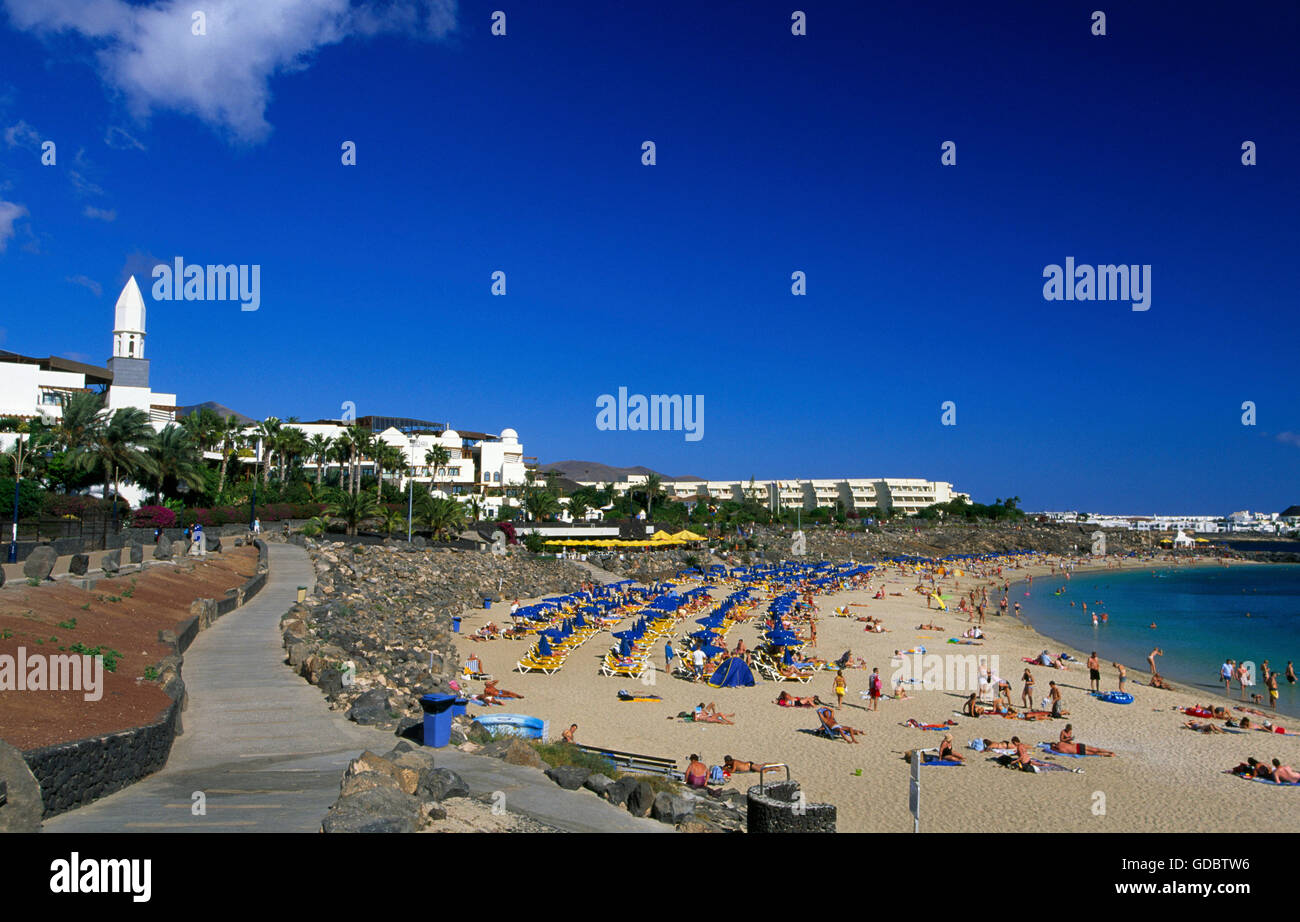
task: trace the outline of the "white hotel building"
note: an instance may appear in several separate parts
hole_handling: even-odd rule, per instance
[[[136,407],[147,413],[155,430],[160,431],[195,407],[177,407],[177,394],[152,391],[149,380],[150,366],[145,353],[147,307],[134,277],[129,278],[115,305],[112,355],[104,367],[53,356],[38,358],[0,350],[0,417],[42,418],[51,423],[62,417],[64,399],[76,392],[103,392],[106,410]],[[355,421],[389,444],[402,449],[417,483],[436,484],[440,493],[451,496],[482,495],[485,508],[495,511],[525,484],[524,452],[515,429],[504,429],[498,434],[453,430],[445,424],[393,417],[366,417]],[[281,426],[300,429],[307,439],[318,433],[333,439],[344,432],[349,424],[338,420],[321,420],[309,423],[283,422]],[[249,466],[262,463],[262,447],[253,421],[241,416],[250,424],[244,431],[249,447],[241,452],[237,460]],[[450,459],[444,467],[432,471],[424,454],[436,444],[444,446]],[[143,499],[143,488],[123,482],[120,494],[135,506]],[[0,451],[10,448],[19,437],[15,433],[0,433]],[[360,464],[364,473],[373,474],[375,465],[367,458]],[[315,458],[304,458],[308,470],[315,472]],[[206,458],[220,460],[220,454],[208,451]]]
[[[663,494],[684,502],[694,502],[706,499],[716,501],[753,499],[774,511],[811,510],[819,507],[842,508],[845,513],[852,512],[863,514],[886,510],[905,515],[914,514],[927,507],[960,498],[970,501],[969,494],[954,491],[951,483],[911,478],[831,478],[760,481],[740,481],[666,480],[661,483]],[[613,483],[615,491],[622,493],[645,486],[647,475],[631,475],[628,480]],[[607,482],[579,481],[583,486],[604,487]]]

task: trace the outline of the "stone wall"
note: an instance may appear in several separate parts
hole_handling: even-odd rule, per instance
[[[752,833],[799,833],[836,831],[837,811],[835,805],[806,803],[802,798],[798,781],[781,781],[761,786],[751,786],[747,793],[747,832]]]

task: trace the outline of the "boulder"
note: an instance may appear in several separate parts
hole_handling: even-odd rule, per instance
[[[674,795],[667,792],[660,792],[655,796],[650,813],[651,817],[662,822],[675,825],[684,821],[691,817],[694,812],[694,804],[686,798],[679,795]]]
[[[156,544],[152,555],[154,560],[168,560],[172,558],[172,544],[165,541],[161,541]]]
[[[614,783],[612,779],[601,773],[593,773],[587,777],[582,786],[599,796],[603,796],[610,785]]]
[[[220,537],[215,535],[207,539],[207,550],[211,553],[222,553],[222,543]]]
[[[127,546],[129,562],[133,564],[139,564],[143,562],[144,556],[144,549],[143,545],[137,542],[130,542]]]
[[[547,770],[546,774],[561,787],[567,790],[577,790],[581,788],[591,773],[589,769],[573,765],[560,765]]]
[[[45,544],[34,549],[23,564],[23,576],[29,579],[45,580],[49,579],[57,559],[54,549]]]
[[[89,556],[85,554],[74,554],[69,561],[69,574],[76,576],[83,576],[88,572],[89,566]]]
[[[392,707],[386,690],[382,688],[375,688],[364,693],[357,698],[346,714],[347,718],[359,724],[370,725],[389,722],[393,720],[390,713]]]
[[[636,789],[639,783],[638,779],[625,777],[609,783],[604,792],[605,798],[612,804],[619,806],[624,805],[632,791]]]
[[[392,779],[403,793],[413,795],[418,788],[420,775],[417,770],[399,765],[368,750],[350,763],[345,773],[345,779],[370,772],[385,775]]]
[[[188,553],[192,543],[187,539],[177,539],[171,543],[171,553],[173,557],[180,558],[184,558]]]
[[[726,831],[723,828],[705,819],[692,816],[677,824],[677,829],[680,833],[717,833]]]
[[[656,795],[654,790],[647,781],[638,781],[627,795],[626,805],[628,812],[634,816],[643,817],[648,816],[653,806]]]
[[[18,749],[0,739],[0,783],[3,787],[3,794],[0,798],[0,834],[15,832],[27,833],[39,831],[44,808],[39,783],[31,772]]]
[[[410,833],[417,829],[421,821],[420,802],[414,797],[388,786],[382,785],[340,797],[322,820],[322,833]]]
[[[522,765],[539,769],[543,771],[550,767],[537,753],[534,749],[521,739],[515,738],[510,738],[485,745],[479,754],[501,759],[510,764]]]
[[[101,568],[106,576],[113,576],[119,573],[121,568],[121,549],[105,552],[101,562]]]

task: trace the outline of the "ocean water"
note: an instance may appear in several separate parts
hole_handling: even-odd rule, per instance
[[[1156,661],[1160,673],[1180,691],[1187,689],[1186,703],[1192,703],[1197,691],[1223,687],[1215,681],[1225,658],[1256,663],[1256,686],[1248,691],[1265,695],[1263,710],[1268,710],[1261,666],[1266,659],[1272,669],[1283,672],[1291,659],[1300,673],[1300,564],[1271,564],[1123,570],[1075,573],[1069,581],[1061,577],[1036,577],[1031,588],[1022,582],[1013,588],[1008,601],[1021,603],[1023,617],[1038,631],[1086,653],[1095,649],[1102,661],[1103,688],[1114,688],[1115,674],[1109,663],[1124,662],[1132,679],[1143,680],[1148,676],[1147,655],[1158,645],[1164,652]],[[1280,675],[1278,713],[1300,718],[1300,681],[1294,685]],[[1093,610],[1107,613],[1109,620],[1094,627],[1090,620]],[[1230,697],[1238,699],[1241,692],[1234,681]],[[1082,613],[1082,602],[1088,603],[1088,614]]]

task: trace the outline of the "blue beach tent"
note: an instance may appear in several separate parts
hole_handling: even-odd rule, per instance
[[[752,672],[742,659],[738,657],[729,657],[717,668],[707,683],[712,687],[750,687],[756,685]]]

